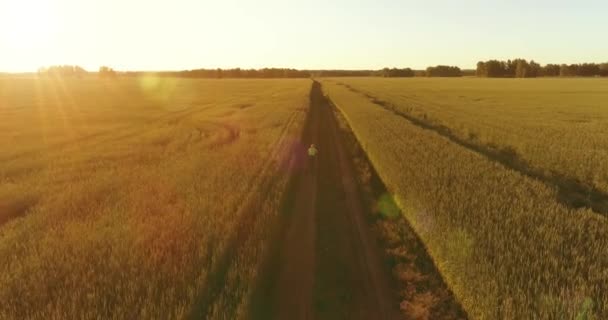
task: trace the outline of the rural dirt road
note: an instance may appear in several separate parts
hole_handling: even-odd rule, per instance
[[[385,265],[370,226],[366,220],[369,214],[360,197],[353,164],[345,149],[333,111],[323,95],[320,83],[314,82],[311,92],[311,104],[309,117],[304,131],[302,145],[317,144],[319,151],[317,164],[294,172],[292,184],[289,189],[280,229],[277,233],[275,245],[258,289],[252,301],[251,316],[255,319],[397,319],[401,317],[391,280],[389,268]]]

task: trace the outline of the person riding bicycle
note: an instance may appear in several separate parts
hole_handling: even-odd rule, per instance
[[[312,158],[314,158],[318,152],[318,151],[315,145],[313,144],[312,143],[308,149],[308,155]]]
[[[310,164],[307,166],[311,169],[309,170],[315,170],[316,166],[316,156],[318,152],[318,150],[314,144],[311,144],[309,148],[308,149],[308,155],[310,159]]]

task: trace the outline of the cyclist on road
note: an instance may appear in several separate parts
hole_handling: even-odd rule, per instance
[[[310,168],[314,170],[316,166],[316,156],[318,152],[318,150],[314,144],[311,144],[309,148],[308,149],[308,153],[310,160]]]

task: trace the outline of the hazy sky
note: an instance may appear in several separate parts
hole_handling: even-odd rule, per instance
[[[376,69],[386,66],[424,68],[429,65],[448,64],[472,69],[478,60],[523,57],[545,63],[608,62],[608,1],[573,1],[465,0],[457,1],[421,0],[413,1],[401,0],[309,0],[301,1],[255,0],[251,1],[215,0],[0,0],[0,71],[29,71],[48,64],[77,64],[94,71],[102,64],[122,70],[190,69],[204,67],[236,67],[255,68],[268,66],[318,69],[327,68],[360,69]]]

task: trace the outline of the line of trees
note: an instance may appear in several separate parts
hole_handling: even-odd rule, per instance
[[[74,65],[55,65],[44,68],[44,67],[38,69],[38,75],[51,76],[61,77],[70,76],[82,76],[88,73],[84,68]]]
[[[584,77],[601,76],[608,76],[608,63],[599,64],[593,63],[574,64],[566,65],[549,64],[542,66],[533,60],[529,62],[524,59],[514,59],[505,61],[495,60],[481,61],[477,62],[476,75],[480,77],[504,77],[527,78],[546,76],[580,76]]]
[[[516,59],[512,60],[503,61],[495,60],[481,61],[477,63],[476,75],[480,77],[516,77],[523,78],[536,77],[541,74],[542,68],[540,65],[532,60],[528,62],[524,59]]]
[[[533,60],[529,61],[522,59],[514,59],[505,61],[497,60],[479,61],[475,70],[462,70],[458,67],[443,65],[431,66],[423,70],[414,70],[410,68],[385,68],[378,70],[302,70],[283,68],[243,69],[239,68],[229,69],[201,69],[178,71],[146,72],[121,72],[120,74],[131,76],[150,74],[161,76],[196,78],[298,78],[321,77],[367,77],[371,76],[384,77],[452,77],[470,76],[512,78],[555,77],[559,76],[566,77],[578,76],[583,77],[603,76],[608,78],[608,63],[561,64],[549,64],[542,66]],[[86,75],[87,71],[82,67],[74,65],[57,65],[38,69],[38,75],[62,77],[81,76]],[[98,75],[104,78],[117,76],[119,73],[106,65],[99,68]]]
[[[189,78],[307,78],[311,76],[311,72],[306,70],[302,70],[283,68],[244,69],[237,68],[231,69],[219,69],[201,69],[178,71],[144,72],[122,72],[120,73],[129,76],[137,76],[147,74],[154,74],[160,76],[186,77]],[[74,65],[59,65],[47,67],[39,68],[38,75],[51,75],[63,77],[87,75],[87,71],[82,67]],[[109,66],[101,66],[97,73],[101,77],[114,77],[120,74]]]
[[[426,76],[429,77],[461,77],[462,75],[461,69],[459,67],[455,66],[437,65],[439,66],[432,67],[428,67],[426,70]]]
[[[595,63],[585,63],[581,64],[571,64],[569,65],[563,64],[559,66],[559,76],[581,76],[585,77],[594,76],[600,76],[604,77],[608,76],[608,63],[597,64]]]
[[[161,72],[160,74],[172,76],[203,78],[294,78],[323,77],[359,77],[363,76],[400,77],[411,77],[415,76],[415,72],[410,68],[384,68],[380,70],[304,70],[275,68],[253,69],[202,69],[174,72]]]
[[[365,77],[374,76],[377,71],[373,70],[310,70],[311,76],[316,77]]]
[[[410,68],[401,68],[403,69],[395,68],[383,68],[383,69],[379,71],[374,74],[375,76],[388,77],[414,77],[415,75],[415,71]]]
[[[161,72],[160,74],[172,76],[195,78],[309,78],[311,75],[309,71],[285,68],[274,68],[252,69],[242,69],[238,68],[230,69],[219,69],[200,69],[172,72]]]
[[[425,70],[414,70],[410,68],[390,68],[386,67],[379,70],[322,70],[310,71],[313,77],[428,77],[458,77],[465,74],[470,75],[474,75],[474,70],[470,70],[464,71],[457,67],[449,66],[440,66],[430,67]]]

